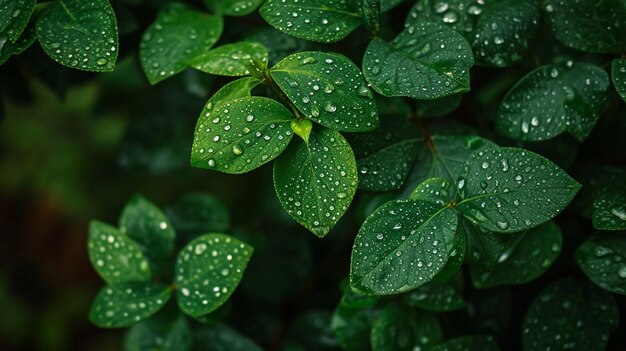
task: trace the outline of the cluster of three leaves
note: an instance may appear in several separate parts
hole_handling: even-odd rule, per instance
[[[154,205],[138,195],[130,201],[120,217],[120,229],[95,220],[90,224],[88,246],[90,259],[97,272],[109,285],[103,288],[93,302],[89,315],[92,322],[101,327],[119,327],[131,325],[149,317],[162,308],[170,298],[173,290],[177,290],[177,304],[183,312],[193,317],[201,317],[216,309],[225,302],[239,283],[253,250],[249,245],[224,234],[208,234],[200,236],[189,243],[179,252],[176,261],[174,282],[168,286],[160,282],[171,272],[170,261],[175,245],[175,231],[167,217]]]
[[[248,172],[278,157],[274,167],[274,182],[279,200],[288,213],[298,222],[319,236],[324,236],[346,211],[351,202],[357,188],[357,175],[355,159],[351,148],[339,131],[358,132],[372,130],[379,125],[374,99],[359,70],[350,60],[339,54],[316,52],[303,52],[288,56],[269,70],[265,82],[269,84],[275,84],[292,108],[294,114],[277,101],[263,97],[251,96],[251,90],[263,82],[256,78],[243,78],[225,85],[208,101],[198,120],[192,149],[191,162],[193,166],[235,174]],[[295,142],[291,142],[294,133],[302,137]]]

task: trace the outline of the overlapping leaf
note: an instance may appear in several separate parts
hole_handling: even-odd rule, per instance
[[[227,44],[211,50],[191,60],[191,66],[201,71],[211,74],[230,76],[244,76],[250,74],[248,68],[254,60],[266,63],[268,54],[266,48],[261,44],[253,42],[238,42],[231,44]]]
[[[614,293],[626,295],[626,237],[623,232],[608,233],[604,232],[598,232],[585,241],[578,249],[575,253],[576,261],[583,271],[592,282],[604,289]]]

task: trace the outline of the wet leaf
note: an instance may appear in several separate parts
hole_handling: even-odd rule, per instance
[[[113,71],[119,51],[118,33],[115,15],[110,4],[107,0],[93,0],[89,1],[77,0],[64,0],[51,3],[42,10],[37,19],[36,26],[37,37],[44,51],[53,59],[61,64],[69,67],[83,70],[100,72]]]
[[[517,140],[532,141],[546,140],[568,131],[580,141],[585,140],[595,125],[606,102],[609,85],[609,77],[603,69],[592,64],[569,62],[541,66],[528,74],[517,83],[505,96],[498,110],[496,122],[496,128],[499,133]]]
[[[379,38],[374,39],[367,48],[363,61],[363,69],[366,80],[372,84],[372,88],[384,96],[404,96],[420,99],[436,99],[470,90],[469,69],[474,63],[472,52],[468,43],[461,35],[443,25],[434,22],[424,21],[405,28],[390,44]]]
[[[204,326],[196,330],[194,334],[194,351],[262,351],[262,348],[257,345],[251,340],[236,330],[223,323],[216,323],[209,326]]]
[[[153,24],[143,34],[140,45],[140,60],[144,71],[150,83],[155,84],[182,71],[190,65],[193,59],[207,52],[219,38],[222,32],[223,22],[221,17],[207,15],[203,13],[189,9],[183,5],[176,3],[171,3],[162,8]]]
[[[409,198],[413,200],[422,200],[442,207],[453,199],[453,187],[447,179],[441,178],[430,178],[419,185],[411,194]]]
[[[460,309],[465,307],[465,302],[461,292],[460,285],[455,282],[440,283],[438,282],[431,282],[409,292],[405,297],[407,304],[411,306],[433,311],[451,311]]]
[[[204,0],[204,2],[208,8],[218,15],[235,16],[242,16],[247,15],[255,11],[265,0]]]
[[[569,349],[586,350],[604,350],[606,346],[610,332],[618,325],[619,313],[615,301],[611,295],[589,283],[579,281],[572,279],[565,279],[552,284],[542,290],[532,303],[524,319],[522,337],[524,351],[537,351]]]
[[[622,99],[626,102],[626,58],[619,58],[613,60],[611,74],[612,81],[615,88],[618,93]]]
[[[250,66],[253,60],[266,63],[268,54],[266,48],[261,44],[253,42],[239,42],[231,44],[227,44],[211,50],[191,60],[190,63],[194,68],[206,73],[227,76],[242,76],[249,75],[248,66]]]
[[[417,348],[428,347],[436,344],[442,340],[442,331],[439,322],[434,314],[424,311],[415,311],[410,309],[402,308],[397,304],[389,304],[385,308],[374,322],[371,334],[371,343],[373,351],[400,351],[402,350],[411,351]]]
[[[576,262],[591,281],[602,288],[611,292],[619,294],[626,295],[626,237],[623,232],[610,233],[606,232],[597,232],[589,238],[579,247],[575,253]]]
[[[302,52],[288,56],[282,60],[271,69],[270,73],[275,82],[299,110],[311,120],[332,129],[340,131],[353,132],[369,131],[378,127],[378,117],[373,96],[357,66],[344,56],[334,53],[312,52]]]
[[[604,178],[598,186],[599,189],[593,203],[592,221],[594,228],[604,230],[622,230],[626,229],[626,185],[624,182],[624,177],[626,173],[623,169],[612,172],[606,172]]]
[[[223,203],[216,198],[208,194],[202,193],[192,193],[183,196],[172,205],[166,208],[165,212],[179,235],[182,234],[188,237],[210,232],[222,232],[228,229],[230,221],[228,210]]]
[[[532,228],[553,218],[567,206],[581,186],[564,171],[544,157],[526,150],[515,148],[496,148],[474,153],[466,162],[457,184],[461,199],[456,208],[475,224],[492,231],[506,233],[514,232]]]
[[[377,34],[380,28],[381,1],[382,0],[360,0],[361,4],[360,5],[361,16],[366,26],[371,33],[375,35]]]
[[[460,221],[464,232],[466,233],[467,243],[465,256],[467,264],[479,266],[477,270],[489,271],[493,270],[501,255],[513,239],[513,236],[505,235],[487,230],[474,224],[466,218],[462,218]]]
[[[451,339],[443,343],[430,348],[429,351],[499,351],[500,349],[493,337],[489,335],[471,335],[467,336],[462,336]]]
[[[175,281],[177,288],[177,304],[183,312],[193,317],[200,317],[215,310],[227,300],[238,285],[253,251],[252,247],[232,237],[222,234],[206,234],[195,239],[183,248],[179,253],[176,264],[176,276]]]
[[[412,7],[406,20],[406,26],[411,26],[426,20],[435,22],[449,27],[467,36],[474,28],[476,22],[483,11],[484,1],[468,0],[448,0],[444,1],[438,0],[420,0]]]
[[[0,43],[4,38],[4,43],[0,45],[0,66],[4,63],[13,55],[17,55],[23,52],[27,49],[32,45],[36,38],[34,22],[30,22],[30,23],[23,31],[17,40],[14,42],[7,40],[3,33],[0,32]]]
[[[343,215],[348,208],[356,191],[357,185],[357,171],[353,153],[349,145],[339,132],[321,127],[314,127],[307,143],[298,138],[274,163],[274,184],[277,196],[282,206],[292,218],[319,237],[324,237]]]
[[[186,317],[179,315],[173,319],[166,321],[156,320],[152,318],[132,326],[126,335],[124,342],[124,351],[184,351],[191,350],[193,337],[192,332]]]
[[[128,282],[104,287],[98,294],[93,302],[89,312],[89,319],[95,324],[100,327],[109,328],[124,327],[134,324],[151,316],[164,306],[171,296],[171,289],[162,284],[149,282]]]
[[[36,4],[36,0],[0,0],[0,42],[2,42],[2,37],[7,37],[9,43],[15,44],[21,36],[26,27],[33,12]],[[3,46],[0,44],[0,50],[3,50]],[[6,41],[3,45],[7,45]]]
[[[88,249],[90,258],[92,265],[101,277],[109,284],[115,284],[136,281],[148,281],[151,277],[151,273],[148,261],[137,244],[132,240],[117,229],[107,224],[97,221],[91,221],[89,228]]]
[[[342,349],[348,351],[364,351],[371,350],[370,341],[370,335],[373,321],[377,318],[378,312],[372,308],[352,308],[340,304],[336,309],[331,320],[331,328],[337,340]]]

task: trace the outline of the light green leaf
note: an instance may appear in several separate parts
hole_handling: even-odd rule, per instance
[[[618,309],[615,301],[611,295],[589,283],[579,281],[572,279],[565,279],[552,284],[540,292],[531,305],[524,319],[522,337],[523,351],[563,350],[567,349],[586,350],[604,350],[608,340],[610,332],[618,325],[619,317]]]
[[[4,34],[0,34],[0,66],[8,60],[10,56],[19,54],[23,52],[27,49],[32,45],[36,38],[35,31],[35,27],[32,21],[23,31],[18,39],[13,43],[9,40],[7,38]]]
[[[390,116],[381,119],[380,127],[371,132],[346,134],[346,138],[353,147],[359,173],[359,188],[371,191],[387,191],[397,189],[401,187],[420,149],[421,139],[416,127],[403,117]]]
[[[380,27],[381,3],[381,0],[358,0],[361,2],[360,6],[361,16],[366,26],[371,33],[375,35],[378,34]]]
[[[255,11],[264,0],[204,0],[205,5],[210,9],[217,14],[221,15],[230,16],[242,16],[247,15]]]
[[[229,44],[218,47],[198,56],[190,61],[191,66],[206,73],[227,76],[244,76],[250,74],[248,68],[254,60],[261,62],[267,63],[268,55],[267,49],[261,44],[253,42],[243,42]]]
[[[430,281],[445,265],[451,255],[458,219],[453,209],[418,200],[396,200],[383,205],[367,218],[357,234],[353,247],[351,262],[350,283],[353,290],[364,293],[380,295],[396,294],[414,289]]]
[[[507,284],[524,284],[537,278],[544,273],[558,257],[562,246],[562,237],[560,229],[554,222],[550,221],[539,226],[514,235],[499,255],[495,267],[486,271],[481,264],[471,266],[472,283],[477,288],[485,288]]]
[[[505,67],[521,60],[528,48],[528,44],[536,33],[540,16],[540,8],[537,0],[502,0],[487,3],[473,31],[471,44],[478,64],[490,67]]]
[[[83,70],[100,72],[107,71],[113,71],[118,54],[118,33],[115,15],[110,4],[107,0],[94,0],[90,1],[78,0],[63,0],[61,1],[53,2],[44,8],[37,19],[36,26],[37,37],[44,51],[53,59],[63,65]]]
[[[262,349],[251,340],[234,329],[223,323],[216,323],[209,326],[199,328],[195,330],[194,337],[194,351],[262,351]]]
[[[426,20],[439,23],[449,27],[464,35],[469,36],[473,29],[476,22],[483,11],[484,1],[468,0],[449,0],[445,1],[437,0],[420,0],[412,7],[406,20],[405,26],[411,26]]]
[[[126,335],[124,342],[124,351],[186,351],[191,350],[193,338],[192,332],[185,316],[179,315],[170,320],[164,321],[159,319],[151,318],[140,323],[136,324],[131,327]]]
[[[505,96],[498,110],[496,122],[496,128],[499,133],[514,139],[526,141],[538,141],[552,138],[567,130],[580,141],[586,139],[596,123],[607,100],[607,94],[609,86],[609,77],[603,69],[595,65],[584,63],[569,62],[541,66],[528,74],[517,83]]]
[[[451,311],[460,309],[465,307],[465,302],[463,298],[461,289],[462,285],[462,280],[458,281],[445,283],[431,282],[411,291],[405,295],[405,300],[408,305],[419,308],[434,311]]]
[[[335,53],[311,52],[301,52],[287,57],[274,66],[270,71],[271,75],[275,82],[300,111],[310,119],[329,128],[340,131],[353,132],[369,131],[378,127],[378,117],[372,93],[357,66],[346,57]]]
[[[434,135],[430,141],[426,140],[421,147],[420,151],[411,171],[406,180],[403,193],[403,197],[408,197],[417,186],[426,180],[432,178],[443,178],[455,184],[462,170],[464,163],[473,153],[490,148],[497,147],[494,143],[486,139],[476,136],[442,136]]]
[[[499,351],[500,349],[493,337],[489,335],[471,335],[467,336],[462,336],[454,338],[428,349],[430,351],[450,351],[454,350],[463,351]]]
[[[215,310],[229,298],[239,283],[253,251],[252,247],[232,237],[222,234],[207,234],[197,238],[184,247],[179,254],[176,264],[176,276],[175,281],[177,288],[177,299],[178,305],[183,312],[193,317],[200,317]]]
[[[88,250],[90,259],[93,266],[100,276],[109,284],[115,284],[133,281],[147,281],[151,279],[151,274],[148,262],[138,245],[132,240],[110,225],[97,221],[92,221],[89,227]]]
[[[618,53],[626,50],[626,20],[626,3],[622,0],[579,0],[574,4],[566,1],[546,0],[544,4],[544,9],[552,31],[557,38],[566,45],[577,50],[594,53]]]
[[[526,150],[515,148],[496,148],[474,153],[466,162],[457,184],[461,199],[456,208],[477,225],[492,231],[506,233],[514,232],[532,228],[553,218],[567,206],[581,186],[564,171],[544,157]]]
[[[2,37],[8,38],[9,43],[15,44],[18,40],[26,27],[33,12],[36,4],[36,0],[0,0],[0,43],[2,42]],[[0,50],[3,50],[3,45],[0,44]],[[9,44],[5,42],[4,45]]]
[[[146,282],[128,282],[104,287],[98,294],[93,302],[89,312],[89,319],[95,324],[100,327],[109,328],[124,327],[141,321],[151,316],[164,306],[171,296],[171,289],[164,285],[158,283]]]
[[[622,99],[626,102],[626,58],[618,58],[613,60],[611,74],[612,81],[615,88],[618,93]]]
[[[474,64],[473,54],[467,41],[459,34],[443,25],[432,22],[427,21],[417,23],[404,29],[390,44],[379,38],[374,39],[367,48],[363,61],[363,69],[366,80],[372,84],[372,88],[384,96],[404,96],[420,99],[436,99],[470,90],[469,68]]]
[[[389,304],[385,308],[374,322],[371,333],[371,343],[373,351],[411,351],[417,349],[427,348],[442,341],[442,331],[438,320],[435,315],[425,311],[417,311],[410,309],[402,308],[397,304]]]
[[[602,230],[622,230],[626,229],[626,185],[623,180],[626,175],[625,170],[618,170],[614,172],[606,172],[593,203],[592,221],[594,228]]]
[[[153,259],[156,264],[167,259],[171,254],[174,247],[174,242],[176,234],[169,220],[161,211],[158,207],[140,195],[135,195],[127,204],[122,213],[120,220],[120,231],[136,242],[146,256]]]
[[[281,31],[298,38],[325,43],[335,42],[344,38],[356,28],[363,23],[358,6],[358,2],[350,0],[269,0],[260,8],[259,12],[268,23]]]
[[[189,66],[194,58],[208,51],[220,37],[223,27],[223,19],[219,16],[210,16],[200,12],[189,9],[183,5],[176,3],[170,3],[162,8],[155,21],[143,34],[140,45],[140,60],[144,71],[150,83],[155,84],[180,72]]]
[[[263,97],[243,97],[235,100],[217,101],[213,107],[208,108],[213,99],[209,100],[197,124],[190,163],[195,167],[236,174],[248,172],[272,160],[285,150],[293,135],[290,124],[294,117],[284,106],[273,100]]]
[[[298,138],[274,163],[274,184],[277,196],[282,206],[292,218],[319,237],[324,237],[338,221],[349,207],[357,188],[357,173],[355,160],[351,148],[341,134],[336,131],[321,127],[315,127],[311,132],[308,144]]]
[[[594,283],[604,289],[617,294],[626,295],[626,237],[623,232],[598,232],[589,238],[576,250],[575,255],[576,261],[587,277]]]

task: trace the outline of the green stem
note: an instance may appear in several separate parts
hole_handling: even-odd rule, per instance
[[[285,105],[289,106],[297,119],[302,120],[306,119],[306,116],[303,116],[297,108],[289,99],[285,94],[278,86],[269,73],[269,71],[266,67],[262,72],[263,76],[263,83],[269,87]]]

